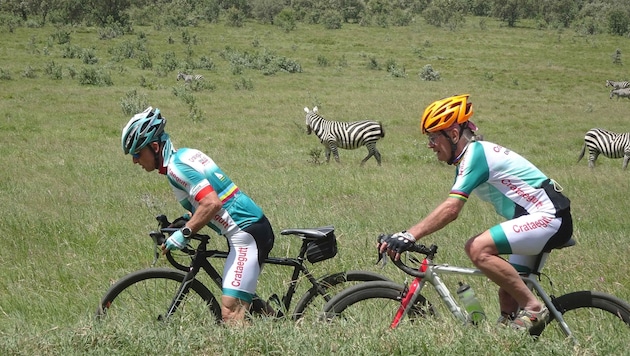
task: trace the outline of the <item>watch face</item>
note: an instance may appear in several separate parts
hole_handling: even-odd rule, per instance
[[[192,232],[190,228],[186,227],[185,226],[182,230],[182,235],[183,233],[184,237],[190,237],[192,234]]]

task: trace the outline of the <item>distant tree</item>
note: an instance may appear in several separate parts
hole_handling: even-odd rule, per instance
[[[467,13],[467,4],[466,0],[434,0],[430,6],[423,12],[423,16],[428,23],[437,26],[447,25],[450,29],[454,30],[460,27],[465,21],[464,15]]]
[[[285,0],[251,0],[251,11],[253,18],[263,23],[273,24],[275,17],[281,12],[285,5]]]
[[[84,0],[83,2],[87,5],[84,9],[90,9],[90,13],[91,17],[98,25],[103,26],[114,24],[125,26],[129,26],[129,18],[127,11],[131,5],[131,0]]]
[[[537,0],[539,1],[536,8],[536,12],[540,18],[541,18],[548,24],[557,23],[567,28],[576,17],[578,12],[578,4],[573,0]]]
[[[629,32],[630,28],[630,14],[626,11],[619,9],[615,9],[608,13],[608,30],[610,34],[616,35],[623,36]]]
[[[492,14],[500,20],[507,23],[508,27],[514,27],[517,21],[521,17],[520,13],[519,0],[493,0],[493,9]]]
[[[274,24],[278,26],[287,32],[293,31],[296,27],[295,13],[293,9],[287,7],[282,10],[274,19]]]

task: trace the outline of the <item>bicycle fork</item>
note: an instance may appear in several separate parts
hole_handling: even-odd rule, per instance
[[[188,293],[191,285],[200,269],[200,264],[193,258],[193,263],[189,271],[186,275],[180,286],[177,291],[169,307],[167,313],[163,316],[159,314],[158,319],[160,321],[167,319],[175,313],[177,309]]]

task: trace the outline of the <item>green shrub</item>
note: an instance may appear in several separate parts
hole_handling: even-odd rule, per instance
[[[29,65],[28,64],[22,72],[22,77],[28,78],[32,79],[37,77],[35,68],[34,68]]]
[[[51,61],[47,63],[46,64],[44,68],[44,73],[47,75],[52,79],[53,79],[57,80],[62,79],[62,66],[55,64],[55,61]]]
[[[321,21],[321,22],[327,30],[328,29],[341,29],[342,25],[342,20],[343,20],[340,14],[334,11],[327,11],[324,15]]]
[[[121,100],[121,108],[124,114],[128,116],[131,116],[142,111],[149,106],[146,94],[139,94],[135,89],[125,93],[125,96]]]
[[[437,81],[441,80],[441,77],[439,72],[434,70],[430,64],[426,64],[422,69],[419,74],[419,76],[422,80],[429,81]]]
[[[113,85],[113,83],[110,75],[106,72],[101,69],[97,69],[92,67],[85,67],[80,70],[78,81],[82,85],[105,86],[109,86]]]
[[[278,26],[286,32],[289,32],[296,29],[296,19],[295,12],[290,8],[285,8],[275,17],[274,24]]]

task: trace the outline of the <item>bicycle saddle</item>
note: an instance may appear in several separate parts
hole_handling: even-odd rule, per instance
[[[304,228],[286,229],[281,231],[281,235],[296,235],[308,240],[316,240],[327,237],[334,233],[335,228],[331,224],[331,226],[320,227],[316,228]]]

